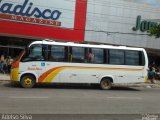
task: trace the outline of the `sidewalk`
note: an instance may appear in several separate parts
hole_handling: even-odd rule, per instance
[[[160,80],[155,80],[155,83],[153,84],[148,81],[144,83],[137,83],[131,84],[133,83],[126,84],[128,83],[124,84],[117,84],[113,86],[118,86],[131,87],[138,87],[151,88],[160,88]]]
[[[1,74],[0,72],[0,81],[9,81],[10,79],[10,75],[8,74]]]

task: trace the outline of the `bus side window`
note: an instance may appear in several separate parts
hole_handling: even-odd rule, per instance
[[[85,61],[85,49],[81,47],[72,47],[72,62],[80,63],[84,63]]]
[[[104,62],[104,50],[99,48],[92,48],[91,51],[91,55],[90,53],[91,57],[90,55],[91,61],[92,63],[99,64],[103,64]]]
[[[140,58],[139,53],[139,51],[138,51],[129,50],[125,51],[125,64],[128,65],[133,65],[137,66],[140,65],[140,61],[139,56]]]
[[[89,63],[93,63],[94,61],[94,52],[93,54],[92,49],[89,48],[88,52],[87,53],[87,62]]]
[[[125,54],[124,56],[124,50],[114,49],[110,49],[109,52],[109,64],[118,65],[124,65],[125,63],[125,56],[124,58]]]
[[[139,53],[140,58],[139,56],[140,60],[140,65],[143,66],[145,65],[145,59],[144,54],[141,50]]]
[[[65,46],[55,46],[53,45],[49,47],[49,61],[62,62],[66,61],[65,50]]]

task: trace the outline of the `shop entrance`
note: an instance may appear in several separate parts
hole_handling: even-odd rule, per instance
[[[150,50],[152,49],[148,50],[147,48],[147,52],[149,61],[149,65],[154,64],[157,66],[160,65],[160,50]]]
[[[23,50],[23,48],[17,48],[13,46],[14,47],[9,46],[5,46],[4,48],[4,46],[0,46],[0,55],[11,56],[13,58],[19,55]]]
[[[21,38],[12,37],[8,37],[0,36],[0,73],[10,73],[11,63],[12,65],[13,60],[17,58],[18,55],[19,57],[19,55],[25,48],[29,43],[33,41],[33,40]]]
[[[21,53],[30,42],[35,41],[33,40],[21,38],[9,37],[0,36],[0,56],[2,55],[6,56],[4,57],[10,56],[14,59],[15,58]]]
[[[153,66],[154,67],[156,72],[156,76],[155,76],[157,80],[160,80],[160,51],[158,50],[147,50],[148,57],[149,61],[149,67]]]

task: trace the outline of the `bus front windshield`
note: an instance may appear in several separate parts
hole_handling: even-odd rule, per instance
[[[33,44],[35,45],[30,46],[27,50],[26,54],[24,56],[21,61],[23,62],[34,61],[44,61],[45,60],[43,52],[44,50],[45,49],[41,46],[43,45],[37,44]]]

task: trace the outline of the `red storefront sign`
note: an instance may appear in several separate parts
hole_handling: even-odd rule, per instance
[[[38,18],[33,18],[19,15],[7,14],[0,12],[0,34],[18,35],[23,36],[37,38],[47,38],[59,40],[66,40],[78,42],[83,42],[84,40],[85,25],[86,19],[86,8],[87,4],[86,0],[76,0],[75,7],[74,23],[73,27],[69,28],[61,27],[61,21],[55,20],[44,19]],[[7,7],[9,12],[10,3],[9,5],[5,3],[1,6],[1,12],[2,10],[6,12],[6,5]],[[48,9],[44,10],[46,13],[42,12],[47,16],[47,11],[49,14],[50,10]],[[25,0],[27,1],[29,0]]]

